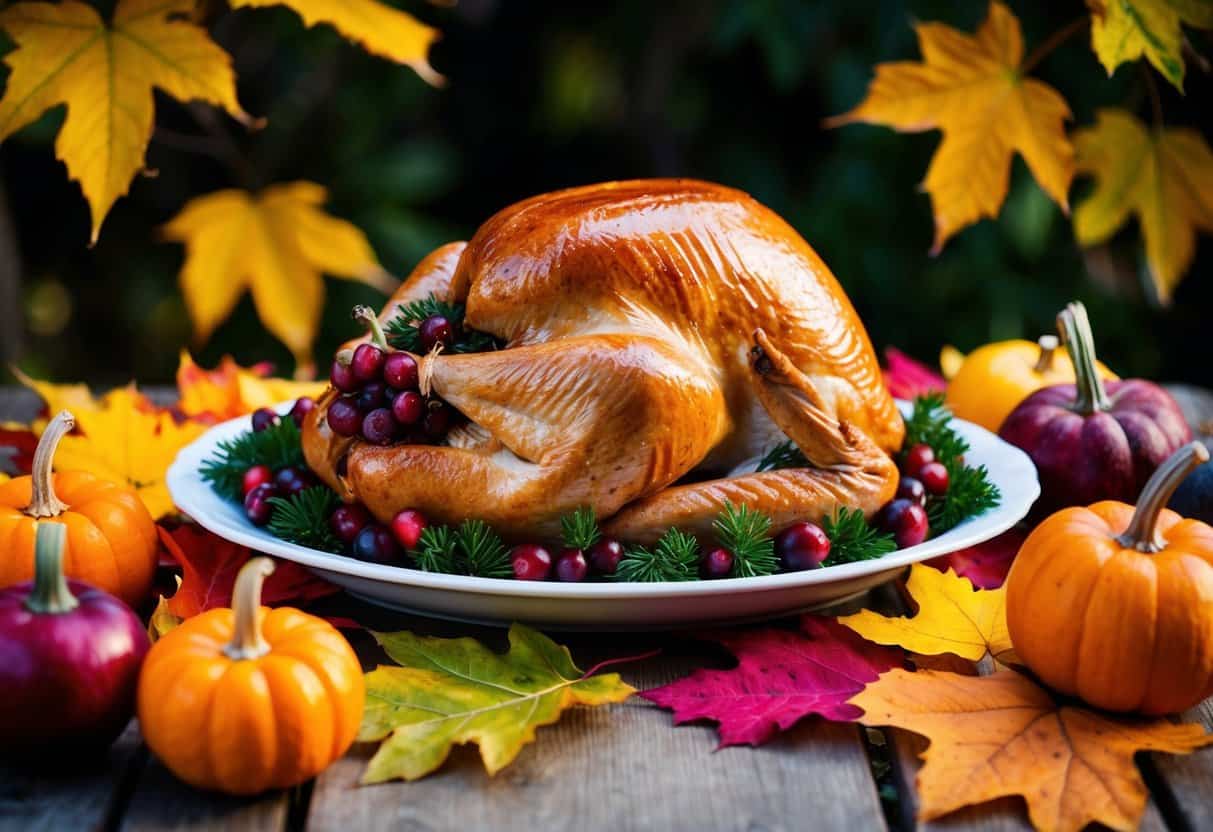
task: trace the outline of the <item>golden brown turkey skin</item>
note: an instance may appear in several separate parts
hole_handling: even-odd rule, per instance
[[[770,514],[777,526],[796,519],[817,519],[840,504],[875,512],[896,488],[896,471],[887,453],[900,446],[904,430],[861,322],[830,272],[803,239],[776,215],[739,191],[689,180],[644,180],[602,184],[541,195],[509,207],[486,222],[469,243],[447,245],[425,258],[388,304],[380,318],[388,319],[398,304],[430,295],[466,305],[466,325],[503,339],[503,351],[432,358],[433,390],[469,418],[474,427],[455,436],[451,447],[400,445],[384,448],[334,437],[323,419],[331,392],[304,427],[304,449],[309,465],[347,500],[360,500],[382,521],[408,506],[440,523],[479,516],[511,538],[551,538],[560,516],[581,505],[592,505],[610,533],[632,540],[651,541],[672,524],[705,536],[723,501],[745,502]],[[738,476],[668,487],[689,473],[724,474],[787,435],[803,449],[812,467]],[[335,472],[343,455],[345,476]]]

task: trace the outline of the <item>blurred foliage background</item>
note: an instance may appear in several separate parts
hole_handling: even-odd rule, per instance
[[[21,366],[34,374],[104,384],[171,380],[180,347],[192,345],[207,366],[228,352],[245,364],[268,358],[289,374],[290,355],[260,327],[248,297],[206,345],[194,345],[176,279],[184,250],[159,238],[157,229],[192,197],[220,188],[308,178],[330,189],[329,211],[363,228],[387,270],[402,278],[426,252],[444,242],[468,237],[493,211],[533,193],[601,180],[653,176],[697,176],[747,190],[785,216],[816,248],[847,289],[879,349],[892,344],[932,364],[945,342],[966,350],[989,340],[1041,334],[1065,301],[1081,297],[1091,310],[1101,357],[1123,374],[1213,385],[1206,329],[1213,296],[1213,239],[1201,238],[1196,261],[1169,308],[1158,308],[1143,287],[1139,232],[1133,223],[1106,247],[1080,252],[1065,216],[1041,193],[1018,158],[1003,216],[962,232],[938,257],[930,257],[932,223],[928,198],[917,190],[939,134],[900,135],[879,126],[824,130],[821,119],[857,104],[878,61],[918,59],[911,21],[937,19],[970,31],[986,16],[986,4],[953,0],[802,2],[791,0],[626,0],[609,4],[465,0],[452,7],[395,2],[444,32],[430,59],[449,83],[431,89],[411,71],[366,54],[325,26],[306,30],[287,9],[220,13],[212,34],[234,56],[243,106],[269,123],[253,134],[219,114],[199,113],[157,93],[157,129],[147,157],[155,178],[140,177],[111,213],[97,246],[89,249],[86,205],[50,149],[63,112],[53,111],[0,147],[0,181],[20,259],[21,333],[4,333]],[[1082,125],[1102,106],[1122,106],[1149,115],[1141,69],[1125,66],[1108,80],[1082,34],[1051,55],[1035,73],[1063,93]],[[1166,123],[1193,125],[1213,140],[1213,76],[1190,61],[1186,98],[1160,82]],[[367,287],[329,279],[327,309],[316,351],[320,363],[354,328],[347,314],[351,304],[383,300]],[[1086,11],[1079,1],[1043,4],[1012,0],[1028,49]],[[1188,32],[1199,52],[1213,53],[1208,33]],[[1072,204],[1089,191],[1090,180],[1076,180]]]

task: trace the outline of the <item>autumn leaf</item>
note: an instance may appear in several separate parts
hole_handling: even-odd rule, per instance
[[[864,711],[863,723],[874,726],[894,726],[921,734],[930,740],[917,781],[920,821],[932,820],[961,807],[1017,794],[1024,798],[1033,827],[1044,832],[1075,832],[1096,821],[1116,830],[1135,830],[1146,805],[1147,791],[1132,758],[1140,750],[1187,753],[1213,742],[1200,725],[1116,718],[1054,700],[1048,692],[1020,674],[1007,669],[982,677],[927,670],[912,672],[894,668],[850,700]]]
[[[977,590],[970,581],[950,571],[943,572],[923,564],[914,564],[905,587],[919,609],[912,617],[887,617],[870,610],[839,618],[839,622],[871,641],[881,644],[900,646],[912,652],[930,655],[950,653],[971,661],[978,661],[988,653],[997,659],[1008,659],[1013,650],[1006,624],[1005,589]]]
[[[1064,210],[1068,210],[1067,193],[1073,174],[1073,150],[1063,126],[1072,113],[1060,93],[1042,82],[1023,76],[1023,41],[1018,19],[1002,2],[990,3],[988,17],[973,36],[940,23],[919,23],[915,27],[924,61],[879,64],[865,99],[856,109],[826,121],[830,127],[857,122],[886,125],[908,133],[940,128],[944,136],[929,166],[923,185],[932,201],[936,229],[933,253],[937,253],[954,233],[982,218],[997,217],[1007,193],[1012,154],[1018,151],[1042,189]]]
[[[40,436],[27,425],[13,422],[2,422],[0,426],[0,467],[6,468],[13,474],[27,474],[31,472],[33,455]]]
[[[180,277],[185,300],[199,340],[205,342],[219,323],[226,319],[246,288],[250,289],[257,312],[265,327],[291,350],[298,364],[297,373],[307,373],[311,367],[311,349],[323,304],[324,285],[320,273],[360,281],[388,291],[392,278],[381,268],[365,236],[354,225],[327,215],[320,207],[327,197],[323,187],[307,181],[272,186],[256,194],[233,189],[215,192],[190,201],[163,229],[167,238],[186,245],[186,257]]]
[[[780,730],[785,730],[812,713],[836,721],[852,721],[862,713],[847,701],[881,673],[901,664],[901,653],[871,644],[831,619],[804,615],[799,633],[776,629],[739,631],[714,638],[737,657],[737,667],[727,670],[703,669],[673,683],[643,692],[639,695],[674,712],[675,725],[706,718],[719,723],[720,747],[743,744],[758,745],[770,740]]]
[[[1091,12],[1091,47],[1110,76],[1120,64],[1145,56],[1154,67],[1177,88],[1182,91],[1185,69],[1182,52],[1183,40],[1181,21],[1202,28],[1213,28],[1213,5],[1204,0],[1086,0]]]
[[[1130,113],[1115,109],[1099,110],[1095,126],[1077,131],[1075,138],[1078,172],[1096,177],[1096,189],[1075,209],[1074,226],[1078,242],[1086,247],[1107,241],[1126,221],[1131,213],[1137,215],[1144,239],[1149,274],[1159,300],[1166,303],[1192,261],[1195,252],[1197,228],[1213,233],[1213,152],[1198,131],[1185,128],[1148,128]]]
[[[225,540],[199,527],[186,524],[169,531],[162,526],[157,527],[161,542],[182,569],[182,578],[177,591],[166,603],[166,612],[183,620],[210,609],[230,606],[235,578],[240,569],[254,554],[250,549]],[[267,606],[304,603],[339,592],[338,588],[291,561],[276,561],[275,571],[265,579],[262,591],[262,603]]]
[[[18,45],[3,60],[11,69],[0,107],[0,141],[29,124],[53,106],[66,105],[67,114],[56,141],[56,156],[66,164],[70,178],[79,182],[91,209],[93,242],[112,204],[127,192],[132,178],[142,168],[154,121],[153,87],[181,101],[200,100],[219,106],[246,123],[251,121],[239,106],[229,56],[197,25],[181,17],[194,9],[192,0],[118,0],[109,24],[89,5],[70,0],[60,3],[22,2],[0,10],[0,25]]]
[[[147,631],[150,640],[154,642],[158,640],[181,623],[183,618],[173,613],[169,607],[169,599],[163,595],[159,595],[157,604],[148,620]],[[176,576],[178,592],[182,582],[181,576]]]
[[[441,767],[454,744],[476,742],[487,771],[492,775],[510,763],[527,743],[534,741],[536,728],[557,722],[565,709],[575,705],[597,705],[623,701],[635,692],[614,673],[585,677],[574,664],[568,650],[528,627],[516,623],[509,629],[509,652],[499,655],[470,638],[446,639],[417,636],[407,632],[373,634],[385,651],[401,667],[381,666],[366,675],[367,698],[359,741],[384,741],[365,771],[361,782],[374,783],[399,778],[413,781]]]
[[[428,62],[428,49],[439,36],[438,30],[422,23],[409,14],[374,0],[231,0],[231,7],[266,7],[276,5],[287,6],[300,15],[306,25],[311,26],[326,23],[333,26],[346,37],[358,43],[371,53],[410,66],[428,83],[439,85],[445,80]]]
[[[900,399],[910,400],[934,392],[942,392],[946,387],[946,382],[941,375],[925,365],[893,347],[885,348],[886,367],[883,372],[884,381],[891,395]]]
[[[991,539],[926,562],[941,571],[953,570],[956,574],[968,579],[977,589],[997,589],[1002,586],[1018,552],[1027,535],[1027,530],[1017,526]]]
[[[305,396],[318,397],[325,387],[325,382],[300,382],[270,376],[270,364],[263,362],[248,368],[241,367],[231,356],[224,356],[216,369],[207,370],[198,366],[187,351],[182,350],[176,377],[179,398],[178,407],[185,416],[210,422],[222,421],[244,415],[263,407],[268,407]]]

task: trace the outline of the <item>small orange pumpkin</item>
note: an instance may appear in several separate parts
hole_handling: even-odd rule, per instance
[[[153,519],[139,496],[130,487],[81,471],[52,472],[54,454],[61,438],[75,426],[72,414],[65,410],[56,415],[46,426],[35,451],[31,475],[16,478],[0,484],[0,587],[31,580],[34,573],[34,541],[39,520],[53,518],[67,527],[67,543],[64,570],[67,576],[107,591],[136,607],[148,596],[157,562],[157,537]]]
[[[211,609],[185,621],[154,644],[145,661],[139,683],[137,709],[143,736],[149,747],[178,778],[195,787],[245,796],[296,785],[316,776],[350,747],[360,726],[365,693],[360,663],[345,638],[328,622],[290,607],[266,608],[259,606],[262,582],[274,569],[270,559],[256,556],[243,566],[235,582],[232,608]]]
[[[1007,579],[1007,624],[1016,653],[1039,678],[1053,688],[1104,709],[1159,714],[1178,712],[1196,705],[1213,692],[1213,527],[1163,508],[1173,491],[1192,469],[1209,458],[1209,452],[1197,441],[1178,449],[1147,482],[1135,508],[1115,500],[1064,509],[1045,519],[1023,543]]]

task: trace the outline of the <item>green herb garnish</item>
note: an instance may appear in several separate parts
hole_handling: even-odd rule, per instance
[[[416,565],[424,571],[451,574],[459,574],[457,551],[458,543],[454,530],[444,525],[432,525],[425,528],[421,533],[416,550],[411,553]]]
[[[779,564],[774,552],[774,543],[770,536],[771,521],[768,516],[743,504],[738,507],[727,501],[724,509],[714,521],[713,526],[718,542],[733,555],[733,566],[730,577],[750,577],[773,574]]]
[[[463,557],[463,571],[468,575],[491,578],[509,578],[514,576],[508,550],[499,535],[480,519],[469,519],[462,522],[455,534],[458,549]]]
[[[577,509],[571,514],[563,516],[560,521],[562,532],[562,543],[569,548],[585,550],[590,548],[601,539],[602,535],[597,522],[594,510],[590,507],[584,506]]]
[[[809,462],[796,444],[789,439],[779,443],[765,453],[758,463],[755,472],[761,472],[786,468],[809,467]]]
[[[431,294],[427,297],[402,305],[383,328],[388,344],[394,348],[420,354],[423,350],[418,327],[427,317],[440,316],[445,317],[460,336],[448,349],[449,352],[460,353],[482,352],[497,349],[499,345],[494,336],[464,327],[465,307],[461,304],[444,302]]]
[[[644,582],[689,581],[698,579],[699,546],[696,538],[671,527],[658,541],[652,550],[642,546],[628,547],[616,570],[615,579],[621,581]]]
[[[833,514],[823,519],[822,527],[831,543],[830,552],[822,565],[829,566],[879,558],[898,549],[892,534],[879,531],[870,525],[861,510],[839,507]]]
[[[218,494],[235,502],[243,499],[242,483],[245,472],[253,466],[263,464],[275,471],[285,467],[304,465],[300,431],[292,418],[284,417],[260,432],[248,431],[232,439],[219,442],[217,455],[204,461],[199,468],[200,475]]]
[[[276,537],[306,547],[339,554],[343,547],[330,530],[329,519],[338,501],[337,495],[327,487],[322,485],[310,487],[287,497],[273,497],[268,500],[273,509],[267,529]]]

